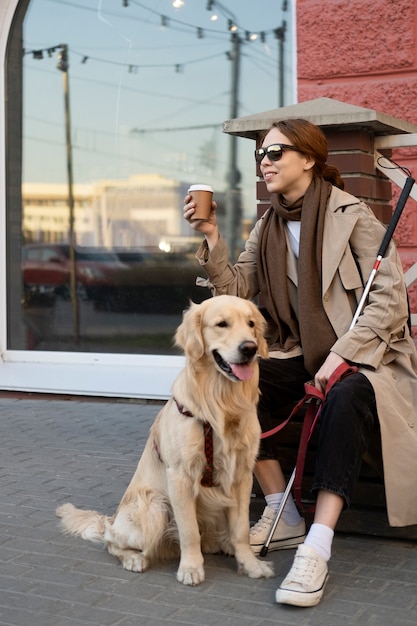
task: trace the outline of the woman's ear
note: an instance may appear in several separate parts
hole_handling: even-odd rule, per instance
[[[315,165],[315,161],[312,157],[308,156],[305,156],[305,161],[304,170],[307,171],[311,170]]]

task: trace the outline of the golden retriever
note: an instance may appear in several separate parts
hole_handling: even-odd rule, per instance
[[[222,295],[207,300],[200,304],[191,303],[175,336],[176,344],[185,352],[185,366],[173,383],[172,396],[156,417],[136,471],[114,515],[110,517],[91,511],[83,511],[68,503],[61,506],[56,511],[66,532],[94,542],[105,543],[110,554],[118,557],[126,570],[144,572],[150,564],[162,559],[181,557],[176,579],[186,585],[197,585],[204,580],[203,553],[222,552],[235,555],[239,572],[254,578],[269,577],[274,574],[270,564],[259,560],[252,551],[249,542],[249,507],[253,479],[252,474],[258,450],[260,430],[256,412],[258,397],[258,356],[267,357],[263,317],[253,303],[237,297]],[[205,436],[206,427],[213,434]]]

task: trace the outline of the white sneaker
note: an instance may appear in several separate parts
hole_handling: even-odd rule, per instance
[[[306,531],[304,519],[301,519],[300,523],[295,526],[287,525],[281,516],[270,543],[268,550],[270,551],[295,548],[304,541]],[[258,556],[267,538],[272,524],[276,515],[276,511],[270,507],[266,506],[260,519],[250,530],[250,544],[253,551]]]
[[[313,548],[303,544],[298,547],[292,567],[288,574],[276,592],[276,602],[291,605],[305,607],[309,607],[317,605],[320,601],[323,595],[325,586],[328,579],[328,569],[327,562],[319,556]]]

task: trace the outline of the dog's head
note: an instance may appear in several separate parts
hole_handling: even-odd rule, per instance
[[[189,309],[185,312],[182,323],[178,328],[175,338],[176,345],[182,348],[187,358],[194,362],[200,362],[203,366],[209,358],[214,362],[216,369],[229,379],[235,381],[249,380],[253,373],[253,364],[258,356],[267,357],[268,351],[266,341],[264,337],[265,327],[265,320],[255,305],[249,301],[234,296],[222,295],[204,301],[200,304],[192,303]]]

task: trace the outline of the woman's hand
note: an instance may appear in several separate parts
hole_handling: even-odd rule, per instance
[[[325,361],[316,374],[314,378],[314,386],[324,393],[327,383],[331,376],[338,366],[342,364],[345,360],[336,353],[330,352],[328,356]]]
[[[191,195],[187,195],[184,199],[183,217],[190,224],[191,228],[202,233],[206,238],[210,249],[212,249],[217,242],[219,235],[216,212],[217,206],[216,202],[212,200],[211,212],[208,220],[192,219],[193,215],[195,211],[196,203],[191,200]]]

